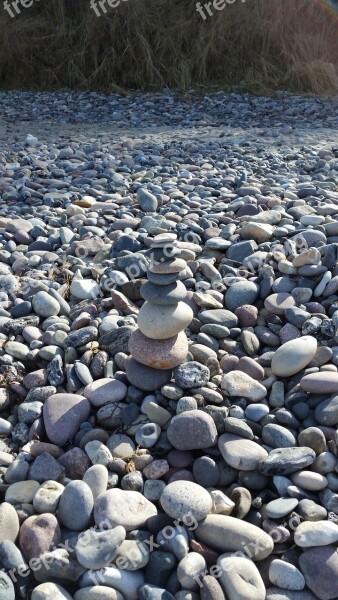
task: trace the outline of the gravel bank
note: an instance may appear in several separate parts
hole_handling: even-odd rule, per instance
[[[281,600],[335,600],[338,596],[338,117],[336,100],[293,97],[283,94],[274,99],[222,94],[178,98],[169,94],[126,97],[68,93],[44,94],[2,92],[0,130],[0,584],[1,600]]]

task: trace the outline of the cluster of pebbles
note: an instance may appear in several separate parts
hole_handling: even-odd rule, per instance
[[[277,129],[283,127],[286,134],[292,128],[302,126],[314,129],[324,126],[335,128],[338,123],[338,98],[306,98],[281,91],[273,97],[257,97],[250,94],[220,92],[202,95],[196,94],[192,89],[184,95],[178,95],[166,89],[157,94],[136,93],[132,96],[117,94],[108,95],[94,92],[78,93],[72,91],[51,93],[45,92],[0,91],[0,102],[2,109],[2,116],[12,123],[19,122],[37,123],[45,125],[57,121],[63,123],[106,123],[121,128],[133,126],[139,127],[150,126],[177,126],[185,128],[193,126],[228,126],[242,128],[256,126],[261,128],[268,127],[267,134],[275,134]]]
[[[246,140],[218,137],[172,139],[99,135],[88,140],[68,134],[63,127],[61,135],[40,142],[33,134],[22,140],[8,139],[0,155],[0,599],[12,600],[337,600],[338,588],[338,149],[324,140],[301,146],[290,140],[269,148],[243,130]],[[314,106],[327,106],[327,126],[337,118],[328,101],[290,99],[290,112],[298,107],[300,120],[311,130]],[[70,116],[69,94],[55,96],[55,108],[67,106],[70,120],[93,110],[94,95],[81,95]],[[172,99],[172,112],[192,120],[206,100],[191,100],[191,110]],[[22,94],[23,115],[41,102],[42,95]],[[137,121],[141,110],[137,100],[123,98],[123,109]],[[15,114],[13,99],[22,96],[14,92],[7,96],[6,114]],[[223,95],[217,96],[211,109],[221,112]],[[149,97],[151,107],[161,105],[161,96]],[[288,109],[285,98],[267,102]],[[47,95],[45,114],[51,109],[53,96]],[[238,130],[245,112],[237,114]],[[146,123],[151,109],[144,107]]]

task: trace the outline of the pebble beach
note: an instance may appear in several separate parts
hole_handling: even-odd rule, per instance
[[[338,600],[338,99],[295,96],[282,92],[271,98],[232,93],[178,95],[165,90],[158,94],[131,94],[1,92],[0,144],[0,600]]]

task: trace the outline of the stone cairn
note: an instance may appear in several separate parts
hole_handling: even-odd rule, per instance
[[[127,376],[131,384],[147,391],[155,391],[170,381],[172,374],[172,369],[184,362],[188,353],[188,340],[184,332],[185,328],[189,325],[193,317],[192,309],[183,301],[187,295],[187,291],[183,283],[177,279],[187,266],[186,261],[179,257],[180,253],[176,239],[176,234],[166,233],[155,236],[151,245],[152,254],[151,261],[147,273],[148,281],[142,285],[140,292],[145,301],[140,310],[138,317],[138,328],[132,334],[129,341],[129,349],[131,356],[128,361],[126,368]]]

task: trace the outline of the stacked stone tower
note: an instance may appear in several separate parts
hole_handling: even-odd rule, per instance
[[[145,301],[140,310],[138,317],[138,328],[131,336],[129,343],[129,350],[132,356],[127,365],[127,375],[130,382],[141,389],[154,390],[170,380],[172,369],[184,361],[188,352],[188,341],[184,331],[193,318],[193,313],[190,307],[184,302],[187,292],[183,283],[178,280],[179,275],[186,267],[186,261],[180,258],[175,234],[167,233],[158,235],[154,239],[151,246],[152,258],[147,274],[148,280],[141,288],[141,294]],[[163,371],[162,375],[153,373],[152,370]],[[140,381],[142,374],[148,381]],[[136,372],[140,376],[136,381]],[[150,370],[142,369],[142,365]]]

